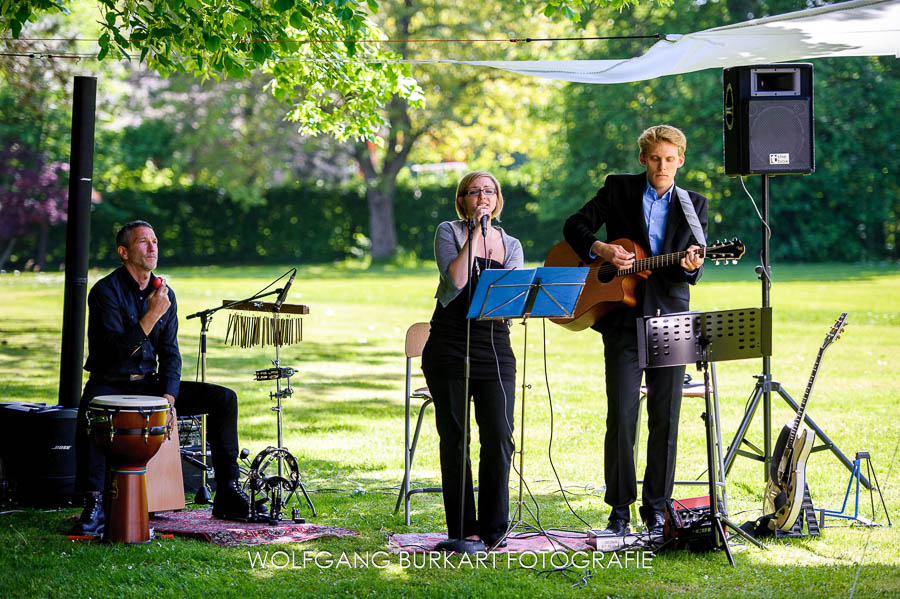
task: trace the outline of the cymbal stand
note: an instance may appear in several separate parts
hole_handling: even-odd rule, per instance
[[[227,303],[219,307],[207,309],[188,315],[186,319],[200,318],[201,325],[200,340],[200,381],[205,383],[207,370],[207,342],[209,327],[214,313],[221,310],[243,302],[248,302],[279,293],[282,290],[275,290],[271,292],[257,294],[245,299]],[[210,500],[210,489],[208,483],[208,472],[210,468],[208,464],[206,414],[202,414],[200,418],[200,447],[199,460],[202,464],[201,471],[201,483],[194,500],[194,504],[208,504]]]

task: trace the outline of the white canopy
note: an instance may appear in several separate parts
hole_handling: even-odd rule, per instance
[[[900,0],[855,0],[846,2],[754,20],[682,35],[667,35],[665,40],[657,42],[643,56],[619,60],[512,61],[444,61],[449,62],[492,67],[522,74],[575,82],[608,84],[645,80],[668,75],[718,68],[829,57],[893,55],[900,58]]]

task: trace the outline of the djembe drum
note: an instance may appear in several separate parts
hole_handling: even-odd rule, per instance
[[[160,448],[170,429],[166,419],[170,409],[168,401],[161,397],[134,395],[107,395],[95,397],[89,404],[88,413],[89,434],[107,458],[107,472],[105,494],[106,523],[103,538],[107,542],[146,543],[150,541],[148,506],[145,474],[147,464]]]

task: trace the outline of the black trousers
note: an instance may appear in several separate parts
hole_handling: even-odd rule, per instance
[[[620,326],[603,332],[608,407],[604,448],[605,502],[612,507],[610,518],[630,519],[629,506],[637,499],[636,478],[634,463],[634,444],[639,416],[641,379],[642,371],[639,367],[636,340],[636,327]],[[648,422],[647,461],[642,488],[642,512],[649,510],[662,511],[673,491],[679,417],[685,366],[660,368],[649,368],[642,372],[646,377]]]
[[[507,529],[509,517],[509,473],[513,450],[512,438],[515,386],[514,378],[500,382],[496,380],[470,380],[469,390],[474,402],[475,419],[478,425],[480,445],[478,510],[476,515],[469,448],[469,439],[463,439],[463,426],[465,414],[465,378],[442,378],[439,373],[425,371],[425,378],[434,400],[436,425],[439,436],[443,497],[449,538],[461,538],[477,535],[489,545],[499,539]],[[460,526],[461,480],[465,476],[465,503],[462,528]],[[463,451],[466,459],[465,472],[461,471]]]
[[[214,384],[187,381],[182,381],[175,406],[178,416],[207,414],[207,438],[210,445],[211,455],[217,486],[238,477],[239,471],[237,463],[238,449],[237,421],[238,411],[236,393],[230,389]],[[162,392],[154,380],[114,383],[92,379],[86,383],[80,402],[76,430],[76,490],[81,492],[100,491],[104,488],[106,464],[105,456],[87,435],[87,408],[92,398],[103,395],[139,394],[162,397]]]

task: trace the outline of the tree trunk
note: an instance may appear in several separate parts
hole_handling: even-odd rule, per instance
[[[7,245],[5,250],[0,258],[0,270],[3,270],[6,262],[9,259],[17,238],[15,237],[11,237]]]
[[[381,185],[372,185],[367,188],[367,199],[369,212],[371,251],[372,260],[383,260],[391,257],[397,249],[397,237],[394,216],[394,207],[393,203],[395,188],[395,181],[386,181],[382,178]]]
[[[43,272],[45,267],[49,226],[46,221],[42,221],[40,231],[38,243],[36,264],[34,270],[36,272]]]

